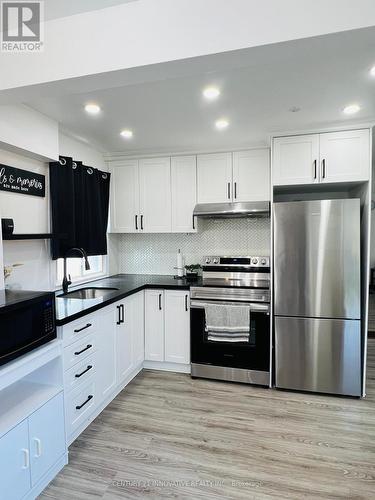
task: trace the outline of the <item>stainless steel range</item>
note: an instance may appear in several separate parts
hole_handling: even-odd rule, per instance
[[[191,347],[192,377],[201,377],[264,385],[268,386],[270,382],[270,258],[265,256],[228,257],[208,256],[204,258],[202,286],[191,287]]]

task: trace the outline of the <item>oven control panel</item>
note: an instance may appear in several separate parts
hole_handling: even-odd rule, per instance
[[[267,256],[248,256],[244,257],[236,256],[229,257],[211,256],[206,256],[203,260],[203,265],[210,266],[232,266],[266,268],[270,268],[270,258]]]

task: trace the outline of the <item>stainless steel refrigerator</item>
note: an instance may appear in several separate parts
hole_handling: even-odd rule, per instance
[[[360,199],[333,200],[274,203],[274,290],[276,387],[289,389],[356,396],[361,396],[361,332],[360,255]]]

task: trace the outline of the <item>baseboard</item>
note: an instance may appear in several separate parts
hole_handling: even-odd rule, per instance
[[[191,365],[189,364],[184,364],[165,362],[148,361],[144,361],[143,366],[146,369],[150,369],[163,371],[167,371],[181,373],[186,373],[190,374],[191,370]]]

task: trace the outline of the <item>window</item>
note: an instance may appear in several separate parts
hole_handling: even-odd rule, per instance
[[[72,281],[81,281],[87,278],[94,277],[105,273],[105,257],[101,255],[97,256],[89,256],[88,258],[90,265],[90,270],[85,270],[85,263],[83,258],[67,258],[67,271],[68,275],[70,274]],[[57,279],[60,284],[63,277],[63,259],[57,259]]]

